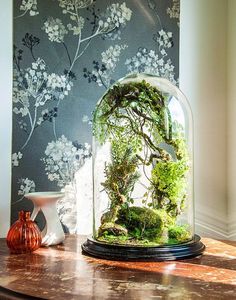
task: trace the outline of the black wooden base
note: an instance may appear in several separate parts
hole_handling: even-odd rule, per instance
[[[205,245],[200,241],[200,237],[197,235],[195,235],[193,240],[186,243],[175,245],[144,247],[136,246],[138,247],[131,246],[108,244],[97,241],[89,237],[86,242],[82,246],[83,254],[85,254],[99,258],[113,260],[138,261],[161,261],[182,259],[194,257],[202,254],[205,249]]]

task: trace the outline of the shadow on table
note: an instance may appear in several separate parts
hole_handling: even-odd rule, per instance
[[[216,268],[221,269],[235,270],[236,272],[236,257],[234,258],[230,258],[222,256],[210,255],[206,254],[198,258],[182,260],[180,261],[183,263],[193,264],[198,265],[202,265]]]

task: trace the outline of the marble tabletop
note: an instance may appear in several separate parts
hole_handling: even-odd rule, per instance
[[[204,238],[203,241],[207,248],[203,256],[182,261],[158,262],[122,262],[97,259],[81,255],[81,244],[86,238],[82,236],[71,235],[66,237],[64,244],[53,247],[39,249],[32,254],[10,255],[6,245],[5,239],[0,239],[0,299],[33,299],[37,297],[41,299],[69,300],[102,299],[133,299],[137,300],[158,299],[229,299],[236,299],[236,242],[220,241]]]

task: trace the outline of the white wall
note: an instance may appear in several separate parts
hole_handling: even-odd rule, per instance
[[[223,0],[181,0],[180,45],[180,87],[189,99],[193,110],[195,137],[194,149],[195,151],[195,186],[196,226],[197,232],[206,235],[210,235],[214,237],[223,238],[227,238],[227,186],[226,182],[227,158],[226,120],[227,90],[226,74],[227,68],[226,44],[227,40],[227,1]],[[232,0],[236,5],[236,0]]]
[[[10,224],[10,206],[11,184],[11,140],[12,118],[12,109],[11,102],[12,104],[11,93],[12,69],[12,1],[0,0],[0,34],[1,38],[0,55],[0,95],[1,100],[0,119],[0,145],[1,149],[0,154],[0,237],[5,236]]]
[[[236,0],[228,0],[228,49],[227,53],[228,61],[228,71],[227,75],[228,81],[228,112],[227,116],[228,126],[228,151],[227,155],[228,159],[228,203],[229,237],[236,240]]]

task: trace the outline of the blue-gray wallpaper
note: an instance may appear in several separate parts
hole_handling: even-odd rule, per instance
[[[65,190],[65,197],[59,201],[57,207],[61,221],[65,230],[70,232],[89,233],[92,229],[91,225],[92,215],[91,140],[91,114],[99,98],[113,82],[131,72],[142,72],[153,73],[166,78],[178,85],[179,31],[179,0],[95,0],[14,0],[14,40],[13,101],[12,180],[12,221],[16,220],[18,210],[23,209],[32,210],[32,204],[23,197],[25,193],[36,191]],[[44,219],[39,215],[37,222],[42,225]]]

